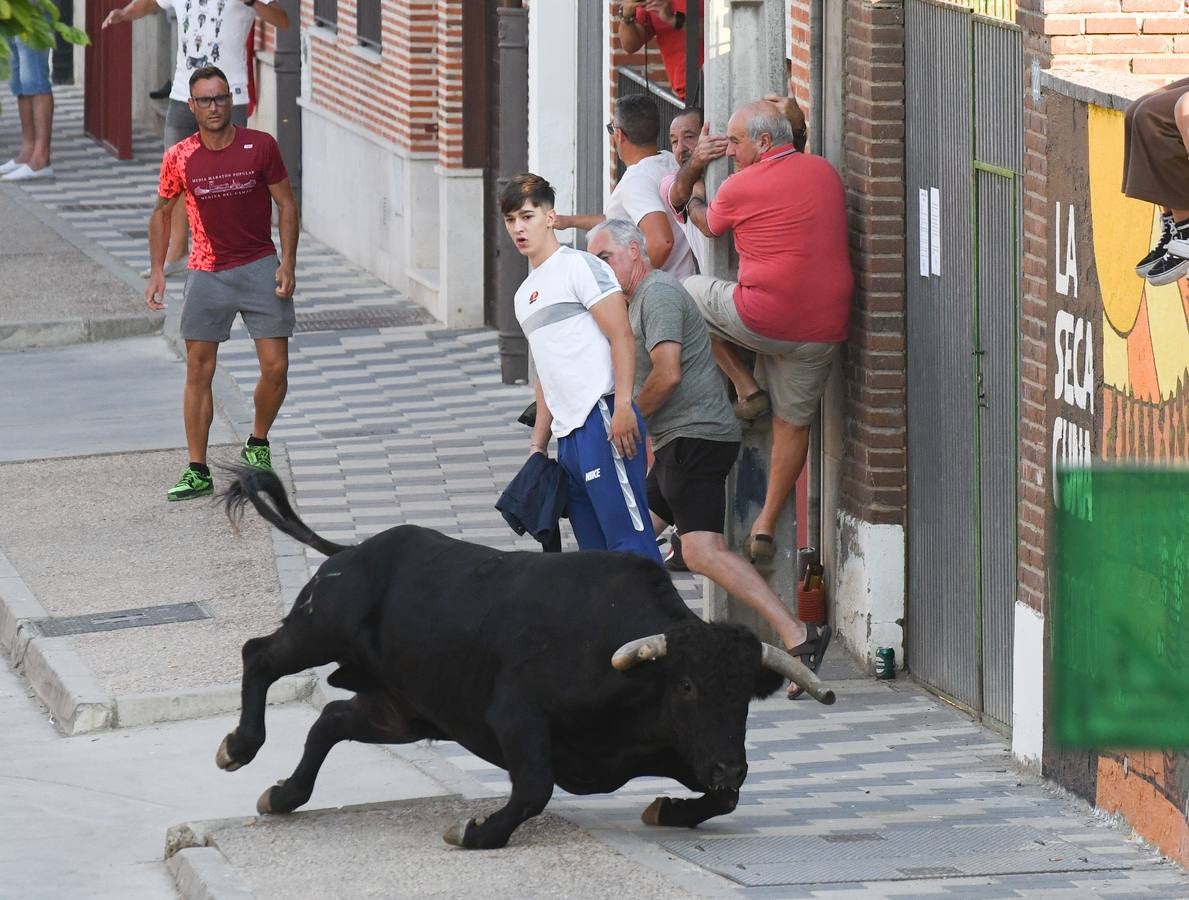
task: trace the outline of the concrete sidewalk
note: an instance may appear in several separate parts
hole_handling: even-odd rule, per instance
[[[441,844],[440,831],[461,809],[494,809],[507,789],[506,775],[449,743],[393,748],[342,746],[329,757],[308,812],[262,821],[252,814],[258,793],[291,770],[313,713],[307,704],[272,707],[264,753],[241,773],[218,773],[211,756],[232,721],[226,716],[60,738],[10,672],[0,671],[0,871],[15,896],[173,896],[288,896],[335,891],[343,895],[607,896],[615,884],[638,894],[770,897],[933,895],[971,897],[1189,897],[1189,880],[1110,820],[1012,768],[1006,741],[907,681],[874,682],[836,653],[824,671],[839,693],[834,708],[776,697],[754,705],[749,721],[749,775],[738,810],[691,833],[647,828],[639,813],[657,793],[685,794],[671,782],[644,778],[609,796],[573,797],[557,792],[546,816],[518,831],[508,851],[469,855]],[[157,337],[0,355],[0,383],[20,385],[19,396],[0,401],[0,621],[0,644],[20,658],[45,698],[54,676],[96,695],[81,717],[99,729],[122,724],[119,701],[153,688],[177,699],[171,717],[210,713],[209,698],[184,695],[195,684],[216,689],[239,670],[234,648],[248,633],[269,628],[319,559],[252,524],[237,542],[205,501],[168,505],[160,496],[184,461],[180,431],[181,367]],[[284,447],[299,513],[328,538],[355,541],[407,520],[501,548],[535,546],[509,531],[491,504],[525,457],[528,433],[514,422],[530,391],[499,383],[496,335],[489,331],[445,332],[406,300],[304,235],[298,266],[299,331],[292,343],[291,392],[272,436]],[[56,183],[15,188],[57,235],[71,233],[94,268],[125,284],[145,258],[143,237],[131,237],[140,197],[152,194],[155,162],[148,140],[133,163],[104,161],[75,133],[55,139]],[[27,619],[192,601],[208,605],[216,619],[140,627],[81,638],[32,637]],[[249,418],[255,362],[252,344],[240,328],[220,351],[219,440],[231,457]],[[700,594],[692,577],[675,580],[691,606]],[[65,91],[58,123],[68,123],[76,94]],[[171,878],[161,857],[167,826],[178,825],[168,846]],[[177,298],[171,296],[166,337],[176,320]],[[329,692],[314,685],[310,699],[319,704]]]

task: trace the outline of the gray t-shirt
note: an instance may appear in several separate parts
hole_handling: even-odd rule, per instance
[[[652,370],[651,351],[660,342],[671,341],[681,344],[681,381],[666,403],[646,418],[654,450],[679,437],[689,437],[728,442],[741,440],[741,431],[729,402],[723,378],[712,356],[709,333],[694,300],[676,279],[664,271],[654,270],[638,286],[628,305],[629,318],[636,342],[636,366],[634,394],[638,394]]]

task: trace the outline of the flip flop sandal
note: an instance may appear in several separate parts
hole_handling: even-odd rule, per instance
[[[770,410],[770,399],[767,391],[760,390],[735,403],[733,407],[736,417],[742,420],[749,421],[757,418]]]
[[[768,561],[774,559],[776,547],[772,536],[761,533],[750,534],[743,544],[743,552],[751,562]]]
[[[786,651],[805,665],[816,675],[832,638],[832,627],[828,625],[820,626],[807,624],[807,640],[796,647]],[[805,694],[803,687],[794,685],[787,695],[788,700],[796,700]]]

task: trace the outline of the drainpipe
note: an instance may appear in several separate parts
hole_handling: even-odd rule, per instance
[[[300,205],[302,180],[301,175],[302,150],[301,135],[301,113],[298,101],[301,87],[300,28],[300,0],[278,0],[281,6],[289,16],[290,24],[288,28],[274,30],[276,42],[274,57],[276,92],[276,139],[289,176],[294,195]]]
[[[527,262],[507,235],[499,212],[498,197],[511,178],[527,170],[528,94],[528,15],[519,0],[505,0],[497,12],[496,78],[497,82],[495,154],[496,160],[492,212],[496,219],[489,231],[488,252],[492,257],[494,303],[489,304],[495,311],[502,381],[506,384],[523,383],[528,379],[528,356],[527,341],[515,316],[514,293],[529,272]]]

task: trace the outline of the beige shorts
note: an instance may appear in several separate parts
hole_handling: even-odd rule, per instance
[[[754,332],[743,323],[735,307],[734,294],[736,283],[703,275],[694,275],[684,280],[683,285],[696,302],[712,335],[751,350],[757,354],[754,374],[759,385],[769,392],[773,412],[777,417],[796,425],[809,425],[815,417],[840,345],[832,343],[794,342],[765,337]]]

